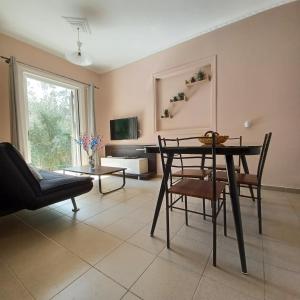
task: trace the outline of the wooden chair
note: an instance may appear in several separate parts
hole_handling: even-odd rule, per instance
[[[238,141],[238,145],[241,146],[242,146],[242,136],[238,136],[240,137],[229,137],[228,141]],[[205,165],[206,159],[211,159],[211,157],[210,156],[206,156],[204,155],[203,157],[202,164],[201,164],[203,168],[211,169],[211,166],[207,166],[206,163]],[[241,172],[241,156],[239,156],[238,160],[238,164],[234,166],[236,172],[239,173]],[[226,171],[226,167],[227,168],[225,164],[217,164],[216,166],[216,170],[219,171]],[[253,189],[251,185],[249,185],[248,188],[252,198],[253,202],[255,202],[255,198]],[[227,194],[229,194],[228,192]]]
[[[212,158],[211,156],[203,155],[202,160],[202,165],[201,163],[202,168],[211,169],[211,166],[206,165],[206,159],[207,159],[211,160]],[[242,146],[242,136],[238,136],[240,137],[230,137],[229,136],[228,141],[238,141],[238,145],[241,146]],[[224,164],[216,164],[216,170],[221,171],[226,171],[226,165]],[[241,166],[241,158],[239,157],[238,161],[238,165],[235,165],[235,170],[236,172],[240,172]]]
[[[179,154],[175,155],[172,166],[172,170],[170,174],[170,184],[172,185],[178,181],[184,178],[204,179],[211,174],[211,170],[206,169],[202,168],[202,162],[203,156],[191,155],[185,155],[179,153]],[[199,144],[198,137],[177,138],[176,139],[164,138],[162,140],[164,146],[182,146],[186,142],[191,142],[195,141]],[[205,197],[202,201],[203,213],[203,218],[206,219],[206,212]],[[179,196],[176,200],[183,199],[183,196]],[[188,162],[192,161],[192,164],[188,163]],[[171,193],[172,200],[173,202],[173,197]],[[199,160],[199,163],[196,162]],[[172,205],[171,208],[172,211]]]
[[[272,133],[267,133],[265,135],[261,153],[256,174],[237,173],[237,182],[240,187],[250,187],[256,189],[257,193],[255,197],[253,193],[253,195],[249,196],[245,195],[239,195],[242,197],[251,198],[258,201],[257,202],[258,219],[259,225],[259,234],[262,234],[262,226],[261,203],[261,184],[263,172],[264,167],[269,147],[272,135]],[[228,182],[227,173],[225,172],[217,172],[216,177],[217,181]]]
[[[213,265],[216,266],[216,240],[217,236],[216,227],[216,223],[217,217],[222,208],[224,213],[223,217],[224,219],[224,235],[227,236],[226,219],[226,206],[225,183],[216,181],[216,171],[215,167],[216,163],[215,136],[213,133],[213,138],[212,155],[213,159],[212,180],[208,180],[189,178],[184,178],[180,179],[171,185],[169,187],[168,182],[164,182],[166,189],[166,218],[167,240],[167,248],[170,248],[169,219],[169,211],[171,208],[185,211],[185,222],[188,227],[188,212],[203,215],[203,212],[200,212],[188,209],[188,197],[192,197],[210,200],[212,205],[212,214],[208,216],[212,217],[213,229]],[[158,136],[159,147],[164,175],[166,176],[166,165],[165,161],[166,157],[164,150],[165,148],[165,139]],[[176,194],[184,197],[184,208],[176,206],[175,205],[178,199],[174,201],[168,196],[171,194]],[[224,198],[220,198],[222,194]]]

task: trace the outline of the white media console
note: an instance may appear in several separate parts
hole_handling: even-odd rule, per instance
[[[130,145],[119,144],[113,145],[114,144],[109,144],[105,146],[105,157],[100,159],[103,166],[122,167],[127,168],[126,173],[126,177],[136,178],[146,180],[156,176],[156,154],[146,152],[145,149],[146,146],[152,146],[150,145],[139,144],[137,145],[132,144]]]
[[[103,157],[105,158],[101,158],[101,165],[104,166],[115,167],[119,167],[126,168],[125,173],[128,174],[139,175],[144,173],[148,173],[148,159],[146,158],[137,158],[117,157]]]

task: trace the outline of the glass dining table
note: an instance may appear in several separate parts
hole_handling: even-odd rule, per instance
[[[247,274],[247,267],[245,250],[243,232],[242,220],[240,208],[239,195],[235,173],[234,160],[234,156],[240,156],[243,168],[245,173],[249,173],[246,156],[251,155],[259,155],[261,150],[261,146],[256,146],[252,145],[248,146],[234,146],[216,145],[216,155],[220,155],[225,157],[228,179],[229,189],[231,201],[236,233],[241,265],[242,273]],[[174,156],[176,154],[203,154],[208,155],[212,153],[212,146],[202,145],[204,146],[192,146],[164,147],[163,150],[167,157],[165,172],[161,184],[154,215],[151,230],[151,236],[153,236],[163,200],[165,192],[165,186],[164,182],[168,181]],[[146,146],[146,153],[159,153],[159,146]]]

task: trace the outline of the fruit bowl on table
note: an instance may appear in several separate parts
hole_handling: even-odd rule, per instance
[[[204,144],[207,145],[212,145],[213,141],[212,136],[213,131],[207,131],[204,135],[204,136],[199,137],[199,141]],[[216,132],[215,135],[216,146],[224,143],[228,140],[229,136],[225,135],[220,135],[220,134]]]

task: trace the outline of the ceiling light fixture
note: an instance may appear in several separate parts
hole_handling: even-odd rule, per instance
[[[79,37],[80,31],[80,27],[77,27],[78,38],[77,43],[77,47],[78,47],[77,51],[71,51],[66,53],[65,56],[68,61],[74,64],[82,66],[87,66],[91,65],[92,62],[90,57],[84,52],[82,50],[82,42],[81,42]]]

